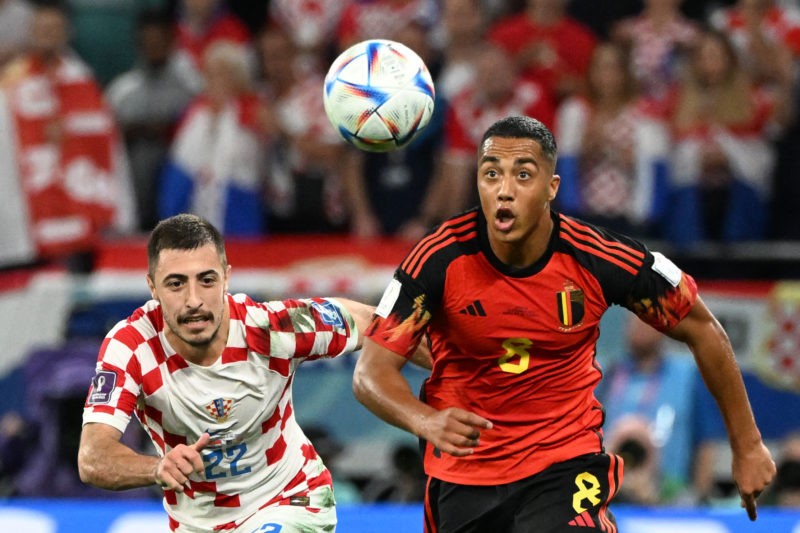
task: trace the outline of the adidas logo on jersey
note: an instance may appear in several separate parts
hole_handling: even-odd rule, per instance
[[[487,316],[479,300],[475,300],[475,301],[459,311],[460,314],[468,314],[474,316],[479,316],[483,317]]]

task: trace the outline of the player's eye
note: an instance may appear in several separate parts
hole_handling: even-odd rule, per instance
[[[178,289],[183,286],[183,282],[179,280],[171,280],[167,282],[166,283],[166,287],[173,290]]]

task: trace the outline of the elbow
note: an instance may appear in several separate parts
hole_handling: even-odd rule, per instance
[[[97,486],[97,483],[92,463],[87,457],[87,453],[82,450],[79,451],[77,464],[78,468],[79,477],[82,483],[89,485]]]
[[[353,376],[352,385],[352,390],[355,397],[360,403],[366,406],[368,404],[371,387],[369,385],[369,377],[363,368],[357,363]]]
[[[102,470],[97,461],[92,459],[93,453],[89,450],[81,448],[79,451],[77,464],[79,477],[82,483],[92,486],[105,489],[114,490],[115,488],[109,485],[106,478],[103,474]]]

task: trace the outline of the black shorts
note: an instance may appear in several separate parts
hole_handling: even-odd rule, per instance
[[[588,454],[551,466],[542,472],[518,481],[502,485],[483,486],[455,484],[429,477],[425,503],[425,533],[587,533],[594,532],[617,533],[616,521],[607,507],[622,482],[622,460],[618,456],[603,454]]]

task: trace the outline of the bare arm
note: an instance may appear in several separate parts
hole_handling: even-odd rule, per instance
[[[375,309],[373,306],[345,298],[335,297],[334,300],[345,308],[350,315],[354,318],[359,334],[359,343],[357,348],[361,348],[363,340],[363,335],[370,323]]]
[[[440,411],[418,400],[412,391],[401,371],[407,359],[367,339],[364,343],[364,348],[357,362],[353,380],[353,387],[356,398],[375,414],[387,422],[426,440],[442,451],[457,456],[470,455],[478,445],[481,430],[492,428],[491,422],[475,414],[456,407],[451,407]]]
[[[707,387],[716,400],[726,427],[733,455],[733,476],[745,507],[751,520],[756,520],[756,499],[775,476],[776,468],[769,451],[763,443],[752,412],[740,371],[727,335],[717,320],[699,297],[688,315],[674,328],[667,333],[675,339],[686,343],[691,350]]]
[[[99,423],[90,423],[83,426],[78,455],[78,467],[81,480],[85,483],[109,490],[121,490],[158,484],[163,488],[182,492],[190,474],[203,472],[203,462],[199,452],[210,441],[207,433],[191,446],[181,444],[170,450],[164,458],[140,454],[119,441],[122,435],[115,427]]]

